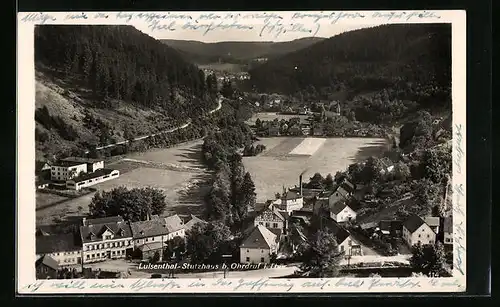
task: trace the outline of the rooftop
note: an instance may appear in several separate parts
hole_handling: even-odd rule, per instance
[[[48,254],[58,252],[64,252],[80,250],[79,241],[75,234],[72,233],[62,234],[49,235],[45,233],[44,235],[37,236],[35,240],[36,246],[36,254]]]
[[[140,221],[131,223],[132,235],[134,239],[139,239],[149,237],[165,235],[169,233],[169,231],[165,223],[165,220],[159,219],[154,219],[147,221]]]
[[[58,270],[59,266],[58,262],[51,257],[46,255],[45,255],[41,257],[35,262],[35,266],[37,267],[42,264],[55,270]]]
[[[179,230],[184,228],[184,224],[181,218],[176,214],[165,218],[164,219],[168,232],[171,233]]]
[[[164,246],[163,242],[153,242],[149,243],[145,243],[137,248],[143,252],[146,251],[152,251],[162,249],[163,245]]]
[[[293,200],[297,199],[302,198],[299,194],[293,191],[286,191],[281,197],[282,199],[289,200]]]
[[[112,216],[110,217],[99,218],[89,219],[84,219],[83,221],[83,225],[86,226],[90,225],[107,223],[116,222],[122,222],[125,220],[120,216]]]
[[[350,235],[350,233],[344,228],[331,218],[325,218],[324,221],[323,225],[334,235],[338,244],[342,244]]]
[[[82,157],[78,157],[72,156],[73,157],[68,157],[60,160],[63,161],[74,162],[83,163],[92,163],[103,162],[103,160],[101,159],[95,159]]]
[[[113,239],[126,238],[132,238],[132,233],[130,225],[124,221],[115,222],[95,223],[91,224],[87,224],[87,226],[81,226],[80,229],[81,238],[83,243],[93,242],[98,241],[103,241],[104,239],[102,236],[104,232],[109,231],[114,235]]]
[[[440,225],[440,219],[439,217],[435,217],[429,216],[424,218],[425,223],[432,227],[435,227]]]
[[[202,223],[204,224],[207,222],[193,215],[192,214],[190,219],[186,224],[185,222],[184,227],[186,230],[190,230],[194,225],[198,223]]]
[[[94,172],[90,173],[84,173],[70,180],[71,181],[76,183],[88,180],[111,174],[111,173],[116,170],[110,169],[106,169],[102,168],[104,169],[99,169]]]
[[[453,220],[452,216],[451,216],[444,218],[443,227],[443,231],[446,233],[453,233]]]
[[[272,231],[261,225],[259,225],[254,227],[254,228],[250,234],[243,242],[240,246],[242,248],[251,248],[270,249],[277,241],[277,236]]]
[[[411,216],[407,218],[403,225],[406,228],[412,233],[416,231],[421,225],[425,224],[425,221],[417,215],[416,214],[412,214]]]

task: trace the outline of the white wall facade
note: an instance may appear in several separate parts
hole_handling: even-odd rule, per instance
[[[70,189],[80,190],[81,189],[87,187],[92,186],[99,183],[113,179],[118,178],[120,174],[118,170],[113,170],[110,174],[90,179],[76,183],[72,180],[68,180],[66,183],[66,187]]]
[[[52,166],[51,169],[51,180],[56,180],[65,181],[69,179],[69,176],[72,171],[72,170],[76,170],[74,176],[76,176],[81,172],[87,172],[87,164],[83,163],[82,164],[71,166]]]
[[[240,248],[240,262],[243,263],[249,263],[253,264],[264,263],[269,263],[270,261],[271,255],[272,253],[270,249],[248,248]]]
[[[357,216],[356,212],[349,207],[350,206],[345,206],[345,207],[342,211],[337,214],[331,213],[331,218],[337,222],[343,222],[352,221],[356,220],[356,216]]]
[[[75,250],[73,251],[63,251],[45,254],[41,254],[37,255],[37,258],[42,256],[45,255],[49,256],[58,262],[59,266],[63,266],[61,267],[72,265],[80,264],[81,262],[81,250]]]
[[[407,243],[410,246],[412,246],[419,243],[423,245],[428,244],[435,244],[436,238],[436,234],[428,225],[424,223],[416,230],[412,233],[405,227],[403,227],[403,238]]]
[[[164,235],[147,237],[133,240],[134,246],[134,248],[137,248],[142,245],[147,243],[164,242],[171,240],[177,236],[184,238],[185,236],[185,229],[180,229],[180,230]]]
[[[290,200],[282,199],[281,202],[281,206],[280,204],[281,209],[286,211],[290,213],[291,212],[295,210],[300,210],[303,206],[303,198],[299,198]]]
[[[94,242],[84,243],[83,246],[83,255],[84,263],[87,263],[111,259],[125,258],[127,249],[133,248],[133,242],[131,237],[125,238],[98,241]]]
[[[88,172],[94,172],[99,169],[103,169],[104,167],[104,161],[99,161],[97,162],[89,163],[90,168],[89,168]]]

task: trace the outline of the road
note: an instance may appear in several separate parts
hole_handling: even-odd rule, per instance
[[[171,133],[178,130],[187,128],[187,127],[191,125],[191,120],[188,121],[188,122],[178,127],[177,127],[157,133],[138,137],[133,139],[133,141],[138,141],[142,140],[162,134],[167,133]],[[126,144],[130,141],[126,140],[125,141],[121,141],[116,143],[98,147],[94,148],[97,150],[100,150],[114,147],[120,145]],[[212,114],[220,110],[222,106],[222,104],[223,98],[219,98],[218,101],[218,106],[214,109],[209,111],[208,114]],[[87,154],[91,151],[88,150],[84,152]]]

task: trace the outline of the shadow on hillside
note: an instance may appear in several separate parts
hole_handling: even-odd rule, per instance
[[[202,144],[196,144],[189,148],[183,149],[182,148],[182,153],[175,155],[178,157],[185,158],[177,162],[181,163],[188,163],[194,166],[199,168],[203,168],[205,167],[202,162],[202,154],[201,150],[202,148]]]
[[[365,146],[359,148],[356,154],[352,157],[350,157],[350,160],[354,162],[359,162],[363,161],[372,156],[377,157],[381,157],[386,150],[388,149],[388,145],[386,141],[382,140],[380,141],[375,141],[370,143]]]
[[[201,173],[195,175],[190,181],[191,185],[190,185],[184,190],[179,192],[178,204],[172,207],[172,209],[175,213],[185,215],[193,214],[196,215],[204,215],[205,206],[205,198],[210,190],[210,185],[211,175],[207,173]]]

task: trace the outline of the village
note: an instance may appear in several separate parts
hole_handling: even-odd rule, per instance
[[[347,272],[356,268],[382,267],[386,266],[408,268],[412,245],[431,245],[441,242],[448,248],[452,246],[452,223],[451,216],[445,218],[411,215],[405,220],[382,220],[363,223],[357,221],[358,210],[362,203],[368,201],[364,197],[363,188],[344,179],[331,189],[311,189],[306,187],[300,173],[298,185],[288,188],[283,187],[283,191],[250,214],[242,229],[243,239],[237,249],[230,251],[220,259],[221,263],[232,263],[228,268],[242,269],[233,263],[255,265],[253,271],[261,271],[264,276],[272,264],[292,264],[292,269],[298,265],[297,250],[307,242],[312,225],[317,224],[327,228],[335,237],[340,252],[343,256],[342,266]],[[195,215],[181,216],[176,214],[165,217],[149,214],[144,221],[129,222],[118,216],[99,218],[82,218],[68,231],[61,232],[51,225],[38,227],[36,234],[36,270],[38,279],[71,277],[100,278],[126,278],[133,275],[131,263],[139,268],[141,263],[178,263],[178,255],[166,253],[171,241],[186,240],[186,235],[197,223],[208,223]],[[95,172],[103,169],[103,161],[69,158],[49,168],[56,183],[66,180],[66,186],[78,188],[80,182],[87,182],[74,179],[75,170],[83,172],[88,163]],[[106,264],[117,260],[128,261],[127,269],[106,270]],[[172,276],[174,272],[167,275],[151,273],[151,277]],[[96,179],[83,173],[78,176],[89,180]],[[101,181],[109,178],[96,177]],[[86,164],[76,164],[77,160]],[[382,248],[388,244],[390,249]]]

